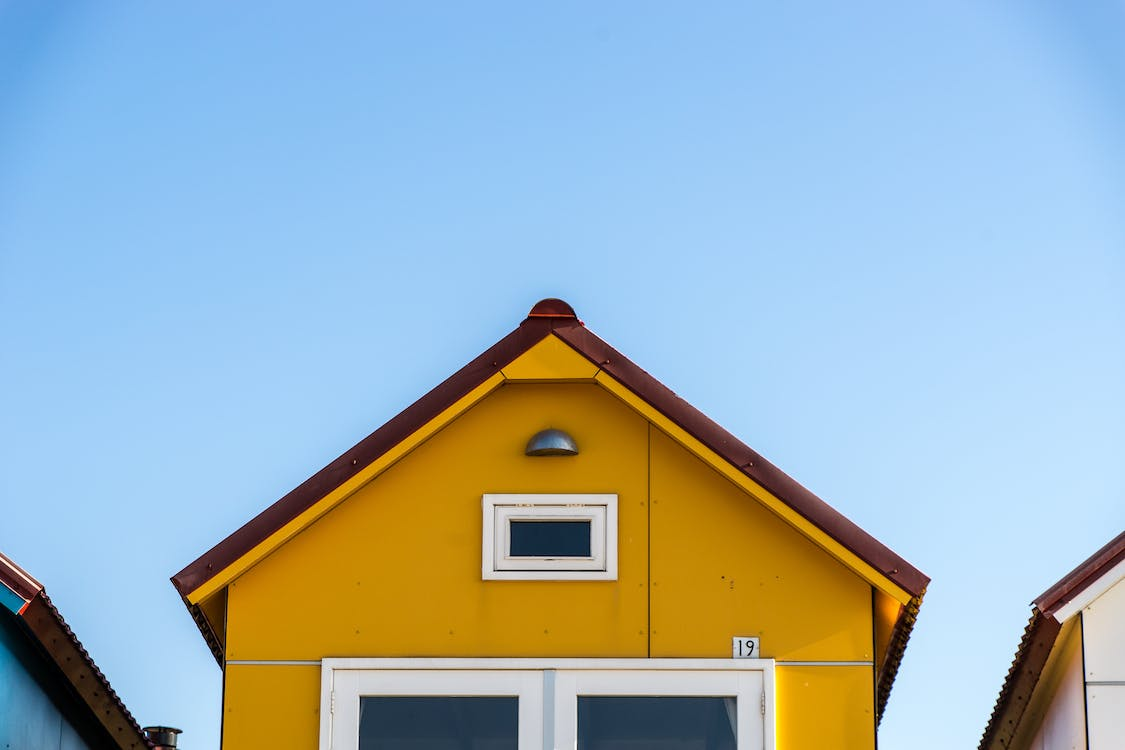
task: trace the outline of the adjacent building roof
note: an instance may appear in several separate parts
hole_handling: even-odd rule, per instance
[[[979,750],[997,750],[1008,747],[1017,730],[1064,622],[1074,615],[1088,597],[1096,595],[1120,578],[1125,560],[1125,530],[1073,570],[1037,597],[1032,604],[1032,616],[1026,628],[980,743]]]
[[[771,494],[907,594],[880,677],[879,710],[880,714],[916,615],[929,578],[688,403],[589,330],[565,301],[549,298],[536,304],[519,327],[442,383],[171,578],[221,665],[222,655],[217,629],[200,608],[199,592],[239,560],[300,517],[306,511],[453,405],[499,374],[516,359],[549,336],[557,338],[631,392]]]
[[[40,653],[50,673],[55,674],[64,692],[70,694],[91,723],[103,729],[115,748],[135,750],[153,747],[138,724],[51,601],[41,584],[6,556],[0,553],[0,606],[0,616],[14,617],[36,652]]]

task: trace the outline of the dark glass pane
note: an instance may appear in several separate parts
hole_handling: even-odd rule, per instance
[[[578,750],[723,750],[736,750],[736,702],[734,698],[712,697],[580,697],[578,701]]]
[[[360,750],[518,750],[518,697],[457,697],[435,696],[431,697],[362,697],[360,705]]]
[[[591,557],[591,522],[587,520],[578,521],[510,520],[510,522],[510,542],[509,555],[513,557]]]

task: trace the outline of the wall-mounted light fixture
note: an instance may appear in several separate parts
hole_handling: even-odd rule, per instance
[[[560,429],[550,428],[534,434],[526,445],[525,456],[570,456],[577,455],[579,451],[576,443],[570,435]]]

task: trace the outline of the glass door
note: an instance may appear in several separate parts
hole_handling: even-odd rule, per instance
[[[555,686],[556,747],[580,750],[759,750],[764,747],[764,718],[761,710],[762,672],[636,671],[590,671],[559,671]]]
[[[325,659],[322,674],[321,750],[774,750],[772,710],[773,666],[769,660],[459,659]]]
[[[577,700],[577,750],[635,750],[640,747],[649,750],[737,750],[737,697],[671,696],[579,696]]]
[[[335,672],[330,705],[331,750],[503,750],[538,750],[542,739],[542,673],[534,671],[389,670],[385,671],[343,670]]]
[[[362,696],[360,700],[359,735],[359,750],[518,750],[519,698],[495,696]]]

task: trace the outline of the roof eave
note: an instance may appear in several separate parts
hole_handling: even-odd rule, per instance
[[[1120,563],[1125,560],[1125,530],[1110,541],[1036,598],[1033,604],[1043,613],[1054,614],[1096,582],[1107,572]]]
[[[5,555],[0,552],[0,584],[4,585],[26,602],[34,598],[39,592],[43,591],[43,586],[26,571]]]
[[[41,584],[12,560],[0,552],[0,582],[24,602],[13,615],[29,642],[59,677],[59,681],[73,697],[94,725],[105,731],[116,747],[126,750],[153,747],[138,724],[52,602]]]
[[[518,328],[388,422],[171,578],[217,661],[222,664],[222,650],[214,628],[200,608],[190,600],[191,595],[237,561],[243,555],[336,488],[353,477],[395,445],[423,427],[432,418],[552,333],[640,398],[650,404],[710,450],[793,509],[800,516],[832,538],[911,597],[907,611],[896,625],[891,653],[899,658],[885,664],[880,682],[885,701],[929,578],[698,410],[583,326],[567,304],[553,300],[538,304]]]
[[[907,645],[915,625],[925,591],[912,597],[910,601],[902,610],[894,626],[887,652],[877,676],[876,715],[876,724],[880,724]]]
[[[1022,638],[977,750],[1002,750],[1009,747],[1011,740],[1017,731],[1061,629],[1061,624],[1054,618],[1035,609]]]
[[[216,662],[220,668],[225,669],[225,652],[223,642],[214,623],[208,618],[199,605],[193,604],[185,598],[181,597]]]
[[[88,709],[91,716],[107,733],[121,750],[134,750],[153,747],[134,718],[43,590],[28,603],[21,616],[25,627],[33,636],[41,651],[48,656],[80,703]]]
[[[1018,728],[1025,710],[1062,628],[1063,622],[1058,615],[1065,606],[1093,585],[1105,574],[1125,559],[1125,530],[1040,594],[1033,604],[1033,613],[1016,652],[979,746],[979,750],[993,750],[1006,747]]]
[[[190,594],[234,562],[247,550],[262,542],[287,521],[308,508],[333,489],[354,476],[390,448],[424,425],[433,415],[452,404],[463,394],[483,382],[558,327],[581,325],[577,318],[528,317],[519,327],[315,474],[187,566],[170,579],[186,603]]]
[[[718,424],[677,395],[655,378],[586,328],[571,328],[555,332],[558,336],[643,400],[651,404],[693,437],[773,495],[781,499],[805,519],[819,528],[919,601],[931,579]]]

